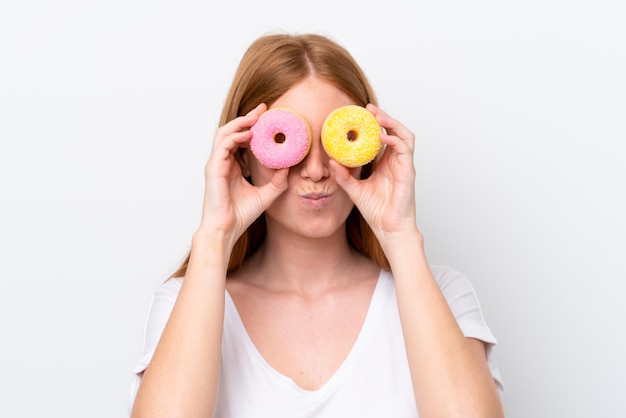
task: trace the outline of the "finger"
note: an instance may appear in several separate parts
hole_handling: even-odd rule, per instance
[[[388,134],[397,136],[407,143],[411,149],[414,149],[415,141],[415,137],[413,133],[401,123],[373,104],[368,104],[367,108],[375,117],[378,123],[384,128]]]
[[[264,103],[260,103],[257,107],[253,109],[244,116],[238,117],[218,128],[213,143],[213,150],[221,148],[229,151],[220,155],[226,157],[240,147],[244,148],[248,146],[248,142],[251,136],[249,128],[254,125],[262,113],[266,111],[267,107]]]
[[[217,135],[213,145],[212,157],[213,155],[218,159],[222,159],[226,160],[231,158],[234,153],[240,148],[244,148],[248,146],[251,135],[249,131],[240,131],[242,132],[237,132],[224,136]]]
[[[256,107],[243,116],[233,120],[238,122],[238,130],[244,129],[248,129],[255,124],[258,119],[267,109],[266,103],[261,103]]]
[[[223,139],[234,133],[246,131],[257,122],[260,115],[266,111],[267,107],[263,102],[245,115],[236,118],[226,123],[218,128],[216,134],[215,143],[219,143]]]
[[[398,154],[404,154],[411,155],[413,154],[413,150],[407,142],[403,141],[400,137],[383,133],[380,136],[381,142]]]
[[[257,105],[257,107],[251,110],[248,114],[253,114],[257,116],[258,117],[259,116],[267,110],[267,105],[264,103],[260,103],[262,104]]]

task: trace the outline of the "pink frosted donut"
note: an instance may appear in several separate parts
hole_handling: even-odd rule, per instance
[[[250,129],[252,136],[250,140],[250,149],[260,163],[266,167],[276,169],[290,167],[302,161],[309,151],[311,144],[311,133],[307,123],[302,117],[292,110],[283,108],[275,108],[264,112]]]

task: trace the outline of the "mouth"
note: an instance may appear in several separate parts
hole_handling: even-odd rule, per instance
[[[321,192],[314,192],[310,193],[305,193],[300,195],[301,198],[307,206],[316,209],[320,209],[327,205],[331,199],[332,195],[331,193]]]

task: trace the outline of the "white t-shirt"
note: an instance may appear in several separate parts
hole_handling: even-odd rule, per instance
[[[255,347],[245,329],[230,295],[226,291],[226,297],[221,368],[216,418],[272,418],[375,417],[418,418],[397,306],[394,283],[390,273],[381,271],[362,329],[348,356],[330,379],[319,390],[311,391],[302,389],[292,380],[271,367]],[[500,393],[504,390],[493,352],[496,340],[486,323],[473,287],[467,278],[450,267],[431,265],[431,269],[464,335],[487,342],[487,362]],[[145,329],[143,351],[135,372],[131,396],[132,404],[140,382],[140,376],[150,362],[157,343],[168,319],[182,283],[181,278],[169,280],[155,290]]]

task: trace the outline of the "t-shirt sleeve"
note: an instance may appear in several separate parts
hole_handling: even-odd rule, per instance
[[[496,363],[494,350],[497,340],[486,322],[476,293],[469,279],[459,272],[452,268],[444,266],[431,266],[431,269],[440,288],[465,337],[478,339],[486,343],[486,349],[487,361],[499,393],[502,394],[504,390],[502,378]]]
[[[129,407],[132,407],[141,379],[143,373],[150,363],[157,344],[168,320],[181,287],[182,282],[182,278],[172,278],[157,287],[153,293],[144,328],[143,342],[141,354],[138,362],[134,370],[133,382],[131,386],[130,403]]]

